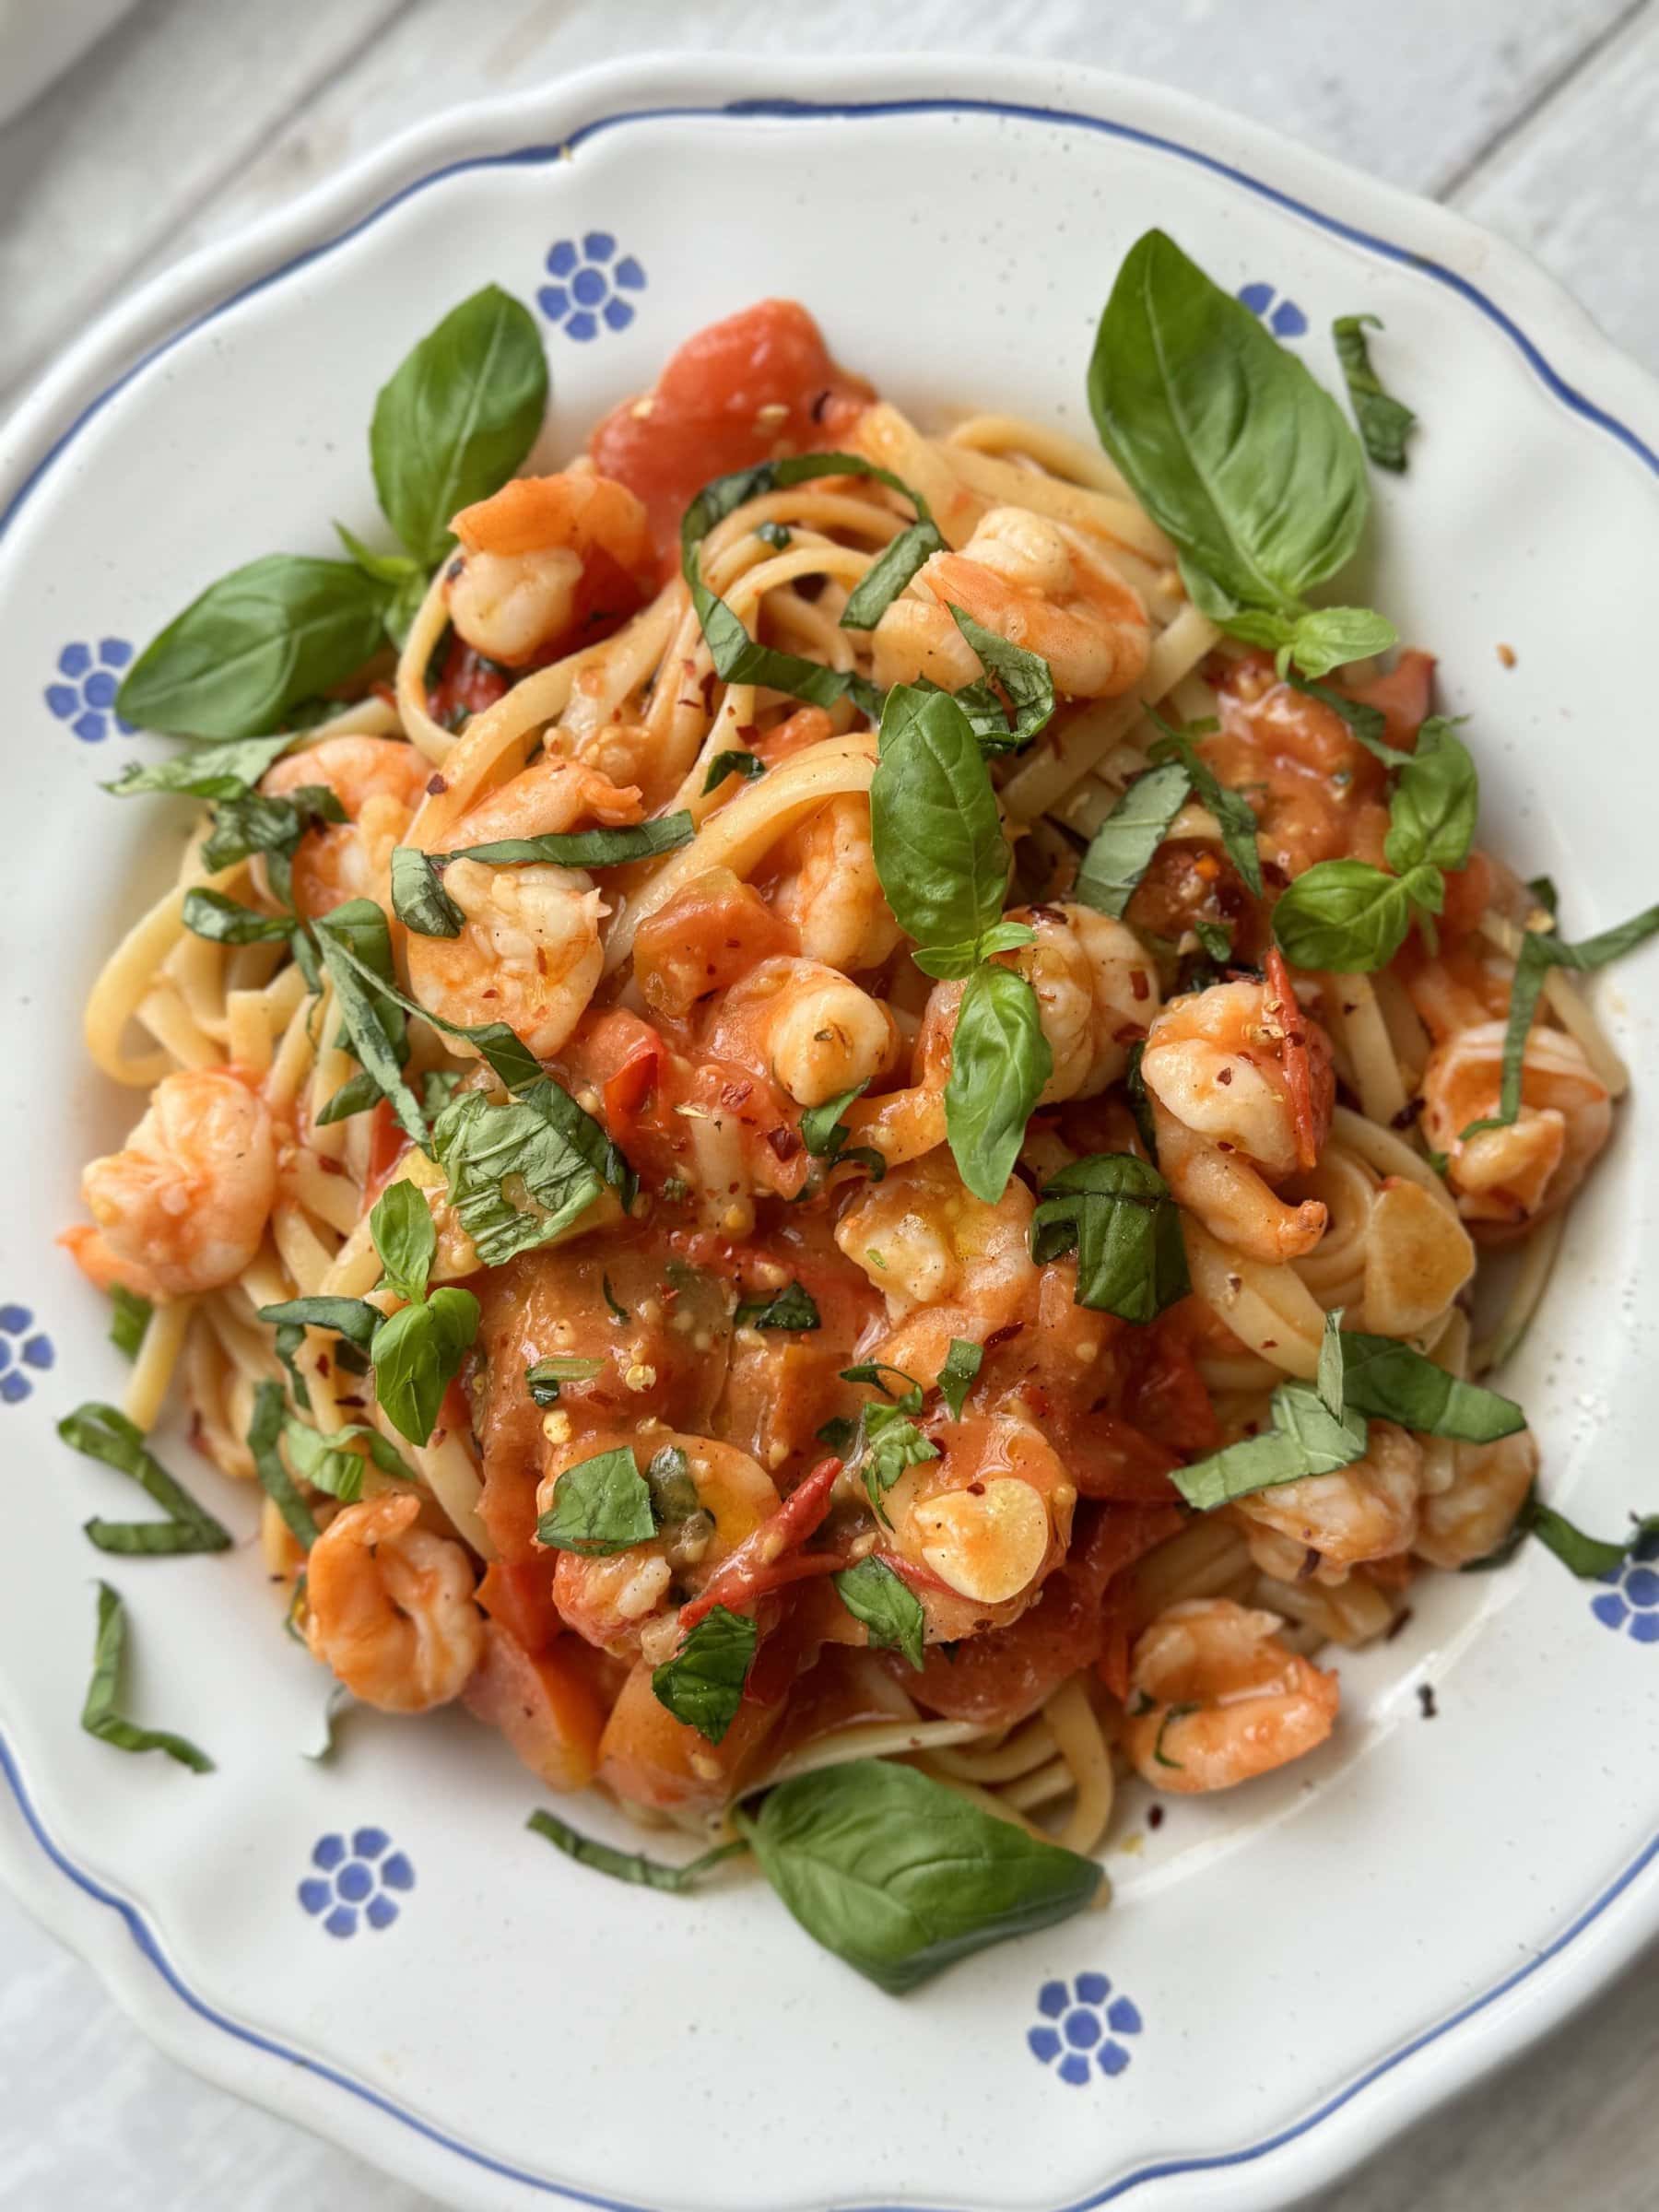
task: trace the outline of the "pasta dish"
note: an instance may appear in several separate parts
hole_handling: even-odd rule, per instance
[[[1626,1078],[1579,980],[1659,927],[1659,912],[1571,943],[1552,891],[1476,842],[1479,734],[1435,710],[1435,664],[1372,609],[1326,602],[1365,533],[1371,468],[1405,469],[1413,417],[1375,371],[1362,319],[1335,326],[1353,417],[1230,295],[1155,230],[1124,262],[1088,370],[1098,446],[994,411],[924,429],[836,360],[804,307],[770,300],[695,335],[560,467],[546,453],[547,365],[528,312],[489,287],[423,338],[374,401],[370,458],[394,552],[341,530],[342,558],[274,554],[213,583],[135,661],[120,710],[174,739],[111,788],[187,797],[199,812],[177,881],[124,937],[92,990],[85,1033],[100,1073],[146,1095],[125,1147],[88,1165],[69,1251],[114,1302],[134,1370],[124,1406],[82,1406],[62,1433],[142,1483],[165,1517],[88,1530],[112,1555],[225,1549],[228,1532],[146,1442],[172,1393],[219,1474],[263,1486],[262,1555],[292,1630],[356,1700],[399,1714],[462,1702],[553,1793],[598,1787],[643,1822],[703,1839],[691,1864],[610,1846],[546,1809],[534,1825],[602,1872],[675,1890],[747,1852],[811,1934],[888,1989],[1104,1896],[1099,1847],[1159,1798],[1232,1788],[1316,1753],[1340,1725],[1340,1656],[1402,1626],[1418,1577],[1500,1560],[1530,1533],[1583,1573],[1624,1556],[1543,1504],[1525,1414],[1488,1382],[1527,1324]],[[124,1748],[207,1755],[117,1712],[122,1601],[106,1586],[88,1724]]]

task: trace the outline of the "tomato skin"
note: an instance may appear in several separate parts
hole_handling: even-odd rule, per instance
[[[589,448],[599,472],[628,486],[646,505],[665,582],[677,571],[679,520],[700,488],[718,477],[791,452],[832,448],[874,395],[872,387],[835,367],[813,317],[796,301],[769,298],[694,335],[672,357],[648,399],[626,401],[595,428]]]
[[[485,1623],[485,1654],[463,1693],[467,1709],[487,1724],[500,1729],[524,1764],[554,1789],[568,1791],[586,1787],[594,1778],[606,1717],[604,1704],[578,1654],[579,1639],[563,1638],[534,1655],[494,1618]]]
[[[440,677],[428,695],[428,710],[433,720],[446,727],[461,714],[473,715],[498,702],[511,686],[511,675],[497,663],[487,660],[452,634],[445,647]]]
[[[508,1562],[498,1559],[489,1563],[475,1594],[478,1603],[532,1657],[545,1652],[565,1630],[552,1597],[553,1561],[547,1554],[530,1561]]]
[[[370,1148],[365,1195],[371,1205],[382,1194],[397,1163],[409,1145],[410,1139],[395,1119],[390,1102],[382,1097],[371,1111]]]

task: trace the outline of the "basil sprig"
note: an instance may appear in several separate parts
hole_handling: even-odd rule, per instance
[[[480,1316],[478,1300],[469,1291],[449,1285],[428,1292],[428,1275],[436,1252],[436,1231],[424,1198],[410,1183],[391,1183],[370,1215],[371,1231],[390,1287],[406,1301],[396,1312],[378,1322],[370,1347],[378,1404],[399,1432],[417,1446],[428,1443],[444,1395],[476,1336]],[[376,1463],[393,1472],[410,1473],[390,1446],[372,1430],[360,1430]],[[335,1487],[307,1469],[301,1470],[325,1488]],[[397,1464],[390,1467],[378,1441]]]
[[[682,571],[717,673],[724,681],[768,687],[827,708],[846,696],[871,716],[880,713],[880,695],[866,679],[755,641],[728,605],[703,581],[700,559],[701,542],[719,523],[747,500],[794,484],[822,477],[860,476],[882,482],[915,506],[918,522],[895,539],[861,582],[841,618],[844,628],[870,628],[931,553],[944,548],[925,501],[893,474],[853,454],[824,453],[793,456],[730,474],[707,484],[685,512],[680,535]]]
[[[747,1844],[735,1839],[717,1845],[681,1865],[670,1865],[641,1853],[623,1852],[583,1835],[552,1812],[540,1808],[528,1817],[526,1826],[582,1865],[623,1882],[677,1895],[689,1890],[715,1867],[747,1850]]]
[[[1413,411],[1386,391],[1371,365],[1365,327],[1383,328],[1381,319],[1372,313],[1338,317],[1332,323],[1332,336],[1363,445],[1371,463],[1397,474],[1406,468],[1406,441],[1417,419]]]
[[[871,1556],[831,1576],[834,1586],[848,1612],[865,1626],[871,1645],[900,1650],[914,1670],[923,1669],[925,1618],[922,1604],[903,1578],[879,1559]]]
[[[654,1668],[652,1677],[653,1693],[674,1716],[715,1746],[723,1740],[737,1712],[759,1635],[755,1620],[717,1605],[692,1628],[671,1658]]]
[[[133,1479],[164,1511],[166,1520],[123,1524],[94,1517],[84,1524],[84,1534],[101,1551],[130,1556],[165,1556],[225,1550],[232,1545],[231,1533],[192,1497],[147,1449],[142,1431],[113,1406],[88,1401],[57,1422],[57,1434],[65,1443]]]
[[[1100,438],[1147,511],[1174,543],[1193,604],[1231,633],[1270,647],[1313,677],[1394,642],[1392,627],[1366,609],[1309,609],[1304,594],[1342,569],[1358,547],[1370,503],[1360,447],[1336,404],[1242,303],[1217,286],[1166,234],[1154,229],[1129,250],[1101,317],[1088,374],[1089,403]]]
[[[1320,861],[1295,878],[1274,906],[1275,935],[1287,959],[1300,968],[1347,973],[1375,971],[1394,958],[1418,913],[1439,914],[1445,900],[1444,872],[1466,864],[1478,810],[1478,781],[1472,757],[1446,717],[1431,717],[1421,725],[1416,753],[1399,755],[1385,852],[1393,875],[1359,860]]]
[[[438,1116],[431,1133],[431,1151],[444,1171],[451,1203],[484,1265],[495,1265],[555,1239],[574,1223],[610,1187],[626,1211],[639,1187],[631,1168],[600,1124],[548,1077],[540,1077],[520,1094],[497,1106],[477,1091],[459,1094]]]
[[[902,1994],[950,1964],[999,1941],[1054,1924],[1089,1904],[1103,1877],[1099,1863],[1029,1835],[913,1769],[883,1760],[863,1759],[795,1778],[772,1788],[754,1813],[739,1805],[733,1817],[779,1897],[809,1936],[889,1994]]]
[[[87,1733],[124,1752],[136,1753],[159,1750],[196,1773],[212,1771],[214,1762],[192,1742],[171,1732],[143,1727],[124,1717],[117,1710],[126,1632],[124,1606],[120,1594],[108,1583],[100,1581],[93,1669],[81,1715],[81,1726]]]
[[[1500,1098],[1498,1113],[1466,1126],[1460,1134],[1465,1140],[1485,1130],[1512,1125],[1521,1108],[1526,1043],[1536,1007],[1549,968],[1557,966],[1582,972],[1593,971],[1627,954],[1659,931],[1659,907],[1654,905],[1622,924],[1573,946],[1551,932],[1526,932],[1522,939],[1512,991],[1502,1056]]]
[[[342,528],[349,562],[276,553],[249,563],[207,588],[145,649],[127,674],[116,700],[122,715],[152,729],[197,737],[235,740],[275,729],[298,708],[356,676],[389,629],[397,642],[425,587],[427,571],[453,543],[446,525],[456,508],[490,495],[512,476],[535,441],[546,406],[547,371],[540,338],[529,310],[493,286],[457,307],[413,349],[378,396],[369,441],[376,487],[385,514],[407,548],[404,555],[377,555]],[[182,786],[123,780],[123,790]]]
[[[546,359],[535,320],[520,301],[492,284],[464,300],[417,344],[378,395],[369,435],[373,473],[382,509],[410,552],[429,566],[442,558],[453,541],[447,525],[455,511],[488,496],[512,476],[534,444],[545,415],[548,383]]]
[[[618,1446],[569,1467],[556,1479],[552,1505],[538,1517],[536,1541],[547,1548],[566,1550],[586,1557],[608,1557],[650,1540],[657,1533],[651,1491],[630,1446]]]
[[[1076,1246],[1078,1255],[1076,1302],[1136,1324],[1146,1324],[1186,1296],[1191,1288],[1178,1207],[1158,1169],[1130,1154],[1094,1154],[1061,1171],[1045,1186],[1030,1231],[1032,1258],[1041,1265]]]
[[[947,1139],[964,1184],[987,1204],[1000,1200],[1031,1112],[1053,1068],[1034,992],[1022,976],[984,964],[996,953],[1031,941],[1030,927],[1001,919],[1012,864],[984,759],[964,712],[949,694],[895,686],[882,712],[879,757],[871,790],[872,851],[882,888],[901,928],[915,940],[915,963],[931,976],[970,978],[959,1012],[944,1101]]]

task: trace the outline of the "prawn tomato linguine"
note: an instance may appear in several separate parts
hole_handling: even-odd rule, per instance
[[[160,1501],[182,1497],[141,1443],[175,1380],[217,1466],[265,1486],[264,1552],[311,1652],[364,1702],[406,1713],[461,1700],[554,1790],[598,1784],[627,1807],[747,1845],[808,1929],[888,1988],[1089,1900],[1122,1775],[1173,1793],[1227,1789],[1316,1749],[1338,1721],[1329,1650],[1385,1636],[1419,1573],[1488,1560],[1533,1526],[1580,1572],[1618,1557],[1535,1501],[1537,1453],[1521,1409],[1478,1380],[1536,1303],[1569,1199],[1606,1142],[1624,1074],[1571,979],[1651,934],[1654,913],[1576,946],[1558,935],[1551,896],[1477,847],[1474,760],[1432,699],[1433,664],[1369,610],[1308,603],[1357,547],[1368,502],[1363,452],[1333,399],[1159,232],[1135,246],[1103,316],[1089,382],[1103,452],[996,414],[926,433],[832,359],[803,308],[771,300],[701,333],[558,475],[513,476],[542,426],[547,375],[530,318],[493,290],[457,308],[381,394],[371,440],[376,484],[405,552],[258,562],[208,590],[135,665],[123,711],[194,742],[116,785],[206,801],[178,885],[128,935],[93,991],[87,1036],[102,1072],[150,1093],[127,1147],[88,1166],[71,1250],[144,1328],[126,1409],[95,1434]],[[933,1868],[926,1934],[873,1930],[856,1891]],[[612,1851],[541,1813],[544,1832],[607,1872],[677,1888],[700,1873]],[[1237,371],[1248,400],[1222,469],[1186,396]],[[1471,1335],[1478,1256],[1522,1245],[1511,1305],[1484,1342]],[[444,404],[445,362],[496,364],[465,422]]]

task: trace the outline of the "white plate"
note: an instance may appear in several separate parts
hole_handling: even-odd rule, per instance
[[[0,1429],[7,1485],[0,1613],[0,1859],[10,1880],[171,2052],[455,2204],[750,2208],[1268,2205],[1312,2185],[1561,2016],[1659,1925],[1659,1574],[1586,1588],[1540,1551],[1500,1576],[1430,1579],[1396,1641],[1344,1665],[1345,1722],[1328,1751],[1235,1801],[1180,1802],[1141,1853],[1114,1855],[1115,1907],[977,1959],[897,2003],[811,1947],[762,1887],[735,1880],[684,1901],[605,1884],[523,1830],[537,1790],[501,1744],[457,1715],[418,1726],[359,1716],[332,1766],[304,1762],[320,1680],[283,1635],[256,1558],[112,1563],[134,1619],[130,1705],[209,1747],[215,1776],[115,1754],[78,1731],[99,1566],[76,1525],[90,1510],[124,1511],[119,1481],[56,1443],[54,1417],[121,1385],[104,1310],[52,1241],[75,1212],[78,1162],[124,1127],[132,1102],[89,1078],[76,1029],[84,986],[182,832],[161,801],[116,806],[95,790],[143,742],[111,726],[105,668],[218,572],[268,549],[332,551],[329,519],[375,525],[364,435],[376,385],[441,311],[489,278],[543,304],[555,382],[554,447],[568,447],[694,327],[770,291],[805,299],[840,355],[914,412],[997,406],[1088,430],[1082,372],[1097,313],[1124,248],[1155,221],[1263,312],[1327,382],[1332,316],[1365,309],[1385,319],[1391,377],[1423,417],[1408,477],[1379,487],[1375,601],[1441,656],[1445,700],[1465,713],[1486,773],[1488,841],[1560,881],[1570,935],[1589,934],[1650,900],[1659,768],[1646,726],[1659,519],[1659,400],[1536,271],[1462,222],[1171,94],[1076,70],[892,62],[790,68],[677,63],[618,68],[429,125],[275,223],[160,281],[81,347],[13,424],[0,480],[0,703],[6,846],[0,1139],[13,1170],[0,1236]],[[1512,1378],[1544,1439],[1549,1494],[1608,1533],[1648,1486],[1656,1412],[1649,1283],[1659,1068],[1648,956],[1607,992],[1638,1079],[1614,1149],[1576,1215],[1547,1310]],[[389,1837],[368,1877],[397,1917],[336,1939],[300,1900],[321,1838]],[[1056,2008],[1116,2054],[1073,2083],[1030,2040]]]

